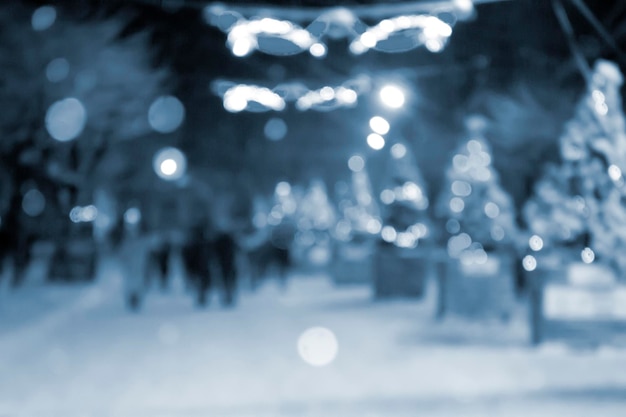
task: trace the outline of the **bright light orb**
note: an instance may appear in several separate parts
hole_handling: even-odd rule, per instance
[[[43,31],[51,27],[55,23],[57,15],[56,10],[53,6],[43,6],[36,9],[33,14],[31,19],[31,23],[32,27],[35,31]]]
[[[250,39],[246,38],[240,38],[233,42],[232,48],[232,52],[234,56],[240,57],[244,57],[250,54],[254,47],[253,43]]]
[[[361,35],[360,40],[361,44],[367,48],[374,48],[378,42],[376,38],[373,34],[369,32],[366,32]]]
[[[395,194],[392,190],[388,189],[384,189],[380,194],[380,199],[384,204],[388,205],[392,204],[395,200]]]
[[[376,133],[380,135],[384,135],[388,133],[390,129],[390,124],[383,118],[379,116],[375,116],[370,119],[369,124],[370,128]]]
[[[287,197],[291,192],[291,186],[288,182],[284,181],[278,182],[275,188],[275,192],[278,196],[283,197]]]
[[[450,206],[450,210],[455,213],[460,213],[464,210],[465,206],[464,202],[461,198],[457,197],[453,197],[450,201],[449,206]]]
[[[59,141],[63,142],[72,140],[78,137],[84,130],[87,120],[87,113],[82,103],[77,98],[66,98],[53,103],[49,108],[46,114],[45,121],[46,128],[51,137]]]
[[[544,244],[543,240],[540,236],[536,235],[533,235],[529,240],[529,246],[531,250],[535,251],[539,251],[543,248]]]
[[[608,171],[609,176],[612,180],[617,182],[618,181],[622,178],[622,173],[621,169],[617,166],[613,164],[609,166]]]
[[[223,105],[226,110],[232,113],[236,113],[245,110],[248,105],[248,100],[240,95],[233,93],[227,93],[224,98]]]
[[[363,158],[362,157],[358,155],[354,155],[349,159],[348,164],[349,169],[354,172],[358,172],[362,171],[365,166],[365,162]]]
[[[592,263],[595,259],[595,255],[594,251],[591,248],[587,247],[581,251],[581,258],[584,263],[588,264]]]
[[[338,353],[338,342],[334,333],[329,329],[322,327],[312,327],[301,334],[297,343],[297,349],[300,356],[306,363],[312,366],[319,367],[328,365],[334,361]]]
[[[370,133],[367,138],[367,142],[370,147],[375,150],[380,150],[384,148],[385,144],[385,139],[380,135],[376,133]]]
[[[323,44],[319,43],[315,43],[309,48],[309,52],[310,52],[312,56],[320,58],[325,56],[327,52],[326,48]]]
[[[529,271],[534,271],[537,267],[537,261],[535,257],[531,255],[527,255],[523,258],[522,263],[522,265],[525,270],[531,272]]]
[[[160,169],[160,170],[164,175],[169,177],[175,173],[178,167],[177,166],[177,162],[170,158],[161,162]]]
[[[382,225],[380,220],[375,218],[371,218],[373,219],[368,220],[366,227],[367,231],[372,234],[379,234],[382,228]]]
[[[148,114],[148,120],[151,127],[156,131],[164,134],[171,133],[178,129],[184,121],[185,115],[185,109],[181,101],[177,98],[173,96],[160,96],[150,106]]]
[[[383,104],[388,107],[394,109],[399,109],[404,105],[405,101],[405,96],[403,91],[399,87],[392,85],[387,85],[382,88],[379,93],[379,96]]]
[[[397,231],[391,226],[384,226],[381,231],[381,235],[382,239],[386,242],[391,243],[395,241],[397,237]]]
[[[172,147],[167,147],[157,152],[154,157],[153,162],[153,167],[157,175],[164,180],[176,180],[182,178],[186,172],[186,156],[179,150]]]
[[[484,209],[485,215],[490,218],[493,219],[497,218],[499,216],[500,212],[498,205],[492,202],[489,202],[485,204]]]
[[[472,0],[453,0],[453,5],[456,11],[461,17],[465,17],[470,16],[473,14],[474,10],[474,5]]]

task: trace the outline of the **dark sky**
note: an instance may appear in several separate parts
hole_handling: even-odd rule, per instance
[[[555,144],[561,124],[571,113],[571,92],[581,90],[582,81],[550,2],[542,0],[513,0],[478,5],[476,20],[458,23],[447,48],[438,55],[421,49],[399,54],[372,52],[356,57],[348,53],[345,40],[331,41],[327,57],[321,61],[306,54],[278,57],[255,53],[244,59],[233,57],[225,46],[225,34],[203,22],[201,11],[206,1],[127,0],[121,1],[56,1],[79,19],[88,19],[104,15],[129,12],[133,17],[126,32],[148,30],[152,32],[152,44],[158,64],[170,66],[175,76],[176,92],[186,105],[188,115],[181,145],[189,151],[192,165],[208,171],[240,172],[243,164],[252,178],[268,185],[278,179],[303,180],[319,175],[331,182],[348,174],[344,161],[353,153],[371,153],[364,144],[363,126],[378,109],[374,100],[363,99],[357,108],[326,113],[289,111],[281,114],[229,114],[221,107],[221,100],[210,91],[210,83],[216,79],[223,78],[271,86],[281,82],[301,81],[313,88],[335,84],[361,73],[384,78],[398,75],[407,79],[415,97],[398,122],[403,135],[410,141],[427,179],[435,190],[451,152],[463,137],[462,119],[468,112],[486,112],[493,122],[490,133],[496,155],[496,167],[510,167],[512,163],[524,172],[514,176],[504,175],[503,180],[521,199],[529,166]],[[590,63],[600,57],[615,59],[617,55],[599,36],[572,0],[563,0],[573,26],[577,43]],[[585,2],[621,47],[626,43],[626,1]],[[388,4],[401,2],[307,0],[279,1],[262,0],[253,3],[290,8]],[[284,117],[290,129],[285,140],[273,144],[263,138],[263,125],[272,116]],[[512,108],[525,111],[505,114],[498,100],[505,100]],[[512,119],[524,127],[523,131],[510,129]],[[250,2],[221,2],[241,6]]]

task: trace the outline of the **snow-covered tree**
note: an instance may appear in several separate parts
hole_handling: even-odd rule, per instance
[[[148,47],[147,34],[143,33],[124,38],[120,36],[126,20],[119,16],[80,22],[65,17],[50,5],[32,11],[18,6],[0,7],[0,20],[3,30],[0,36],[0,59],[3,69],[3,81],[0,85],[0,103],[5,110],[0,115],[0,131],[3,137],[0,153],[13,156],[14,161],[33,166],[51,180],[75,190],[75,195],[89,186],[94,167],[112,141],[136,138],[151,132],[148,117],[150,104],[164,92],[165,70],[153,68]],[[64,135],[73,125],[76,129],[75,135]],[[59,142],[52,140],[60,131]]]
[[[366,168],[359,171],[352,172],[350,185],[344,184],[345,191],[339,197],[339,218],[335,230],[335,235],[338,239],[346,241],[349,240],[357,235],[376,234],[380,232],[381,224],[377,202],[373,195],[372,186]]]
[[[501,187],[497,171],[493,168],[491,150],[483,134],[487,122],[482,116],[472,116],[467,119],[468,140],[464,141],[454,156],[451,164],[447,170],[445,184],[436,207],[438,216],[447,221],[446,228],[451,235],[448,241],[448,251],[452,257],[466,256],[470,257],[475,256],[477,261],[485,258],[486,253],[497,249],[501,246],[514,243],[517,236],[517,230],[515,222],[515,210],[511,196]]]
[[[589,85],[579,102],[574,116],[566,125],[560,139],[561,164],[551,164],[536,184],[534,196],[524,206],[524,218],[529,228],[547,248],[568,246],[582,251],[584,261],[592,262],[595,257],[614,267],[626,270],[626,262],[621,254],[626,248],[626,192],[622,173],[626,166],[626,123],[622,107],[620,91],[624,78],[616,64],[600,59],[596,64]]]

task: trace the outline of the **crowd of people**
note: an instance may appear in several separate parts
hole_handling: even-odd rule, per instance
[[[115,253],[124,274],[124,293],[127,306],[132,311],[139,310],[151,287],[155,285],[167,290],[169,278],[172,274],[172,260],[175,254],[179,255],[183,267],[186,287],[193,296],[198,307],[207,306],[211,291],[217,292],[224,308],[236,305],[238,289],[242,286],[242,276],[246,276],[252,290],[258,288],[264,278],[275,275],[283,289],[287,284],[288,269],[291,265],[290,247],[294,236],[279,227],[272,230],[230,230],[218,227],[213,224],[199,224],[185,231],[182,238],[176,238],[170,233],[148,233],[143,229],[140,219],[128,219],[126,215],[115,243]]]

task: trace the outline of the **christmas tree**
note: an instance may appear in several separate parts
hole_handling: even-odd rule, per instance
[[[622,173],[626,166],[626,124],[621,103],[620,88],[624,80],[616,64],[600,59],[595,66],[587,88],[576,109],[575,115],[566,125],[560,139],[561,163],[549,165],[542,178],[536,183],[534,196],[524,206],[524,217],[530,230],[536,235],[535,240],[542,242],[539,248],[568,247],[581,250],[582,260],[590,264],[596,257],[618,270],[626,270],[626,262],[621,255],[621,250],[626,248],[626,214],[624,181]]]
[[[339,198],[339,210],[340,218],[336,225],[334,236],[340,240],[347,241],[357,238],[358,240],[368,235],[380,233],[381,227],[381,222],[379,216],[379,209],[373,196],[372,186],[367,171],[364,169],[352,173],[351,178],[351,184],[342,183],[342,189]]]
[[[385,206],[383,212],[383,227],[380,235],[385,242],[392,243],[399,247],[412,248],[416,246],[420,239],[427,237],[430,233],[430,223],[427,211],[429,204],[425,183],[413,154],[407,145],[400,140],[390,148],[391,157],[388,161],[386,177],[388,182],[380,195],[380,199]]]
[[[467,119],[467,129],[469,133],[469,139],[463,143],[453,158],[451,164],[446,173],[446,180],[436,208],[439,217],[447,220],[446,229],[451,236],[448,241],[448,251],[451,256],[478,263],[486,262],[488,252],[513,243],[518,235],[515,223],[515,212],[511,196],[500,186],[498,174],[493,167],[490,147],[483,135],[487,122],[482,116],[473,116]]]

